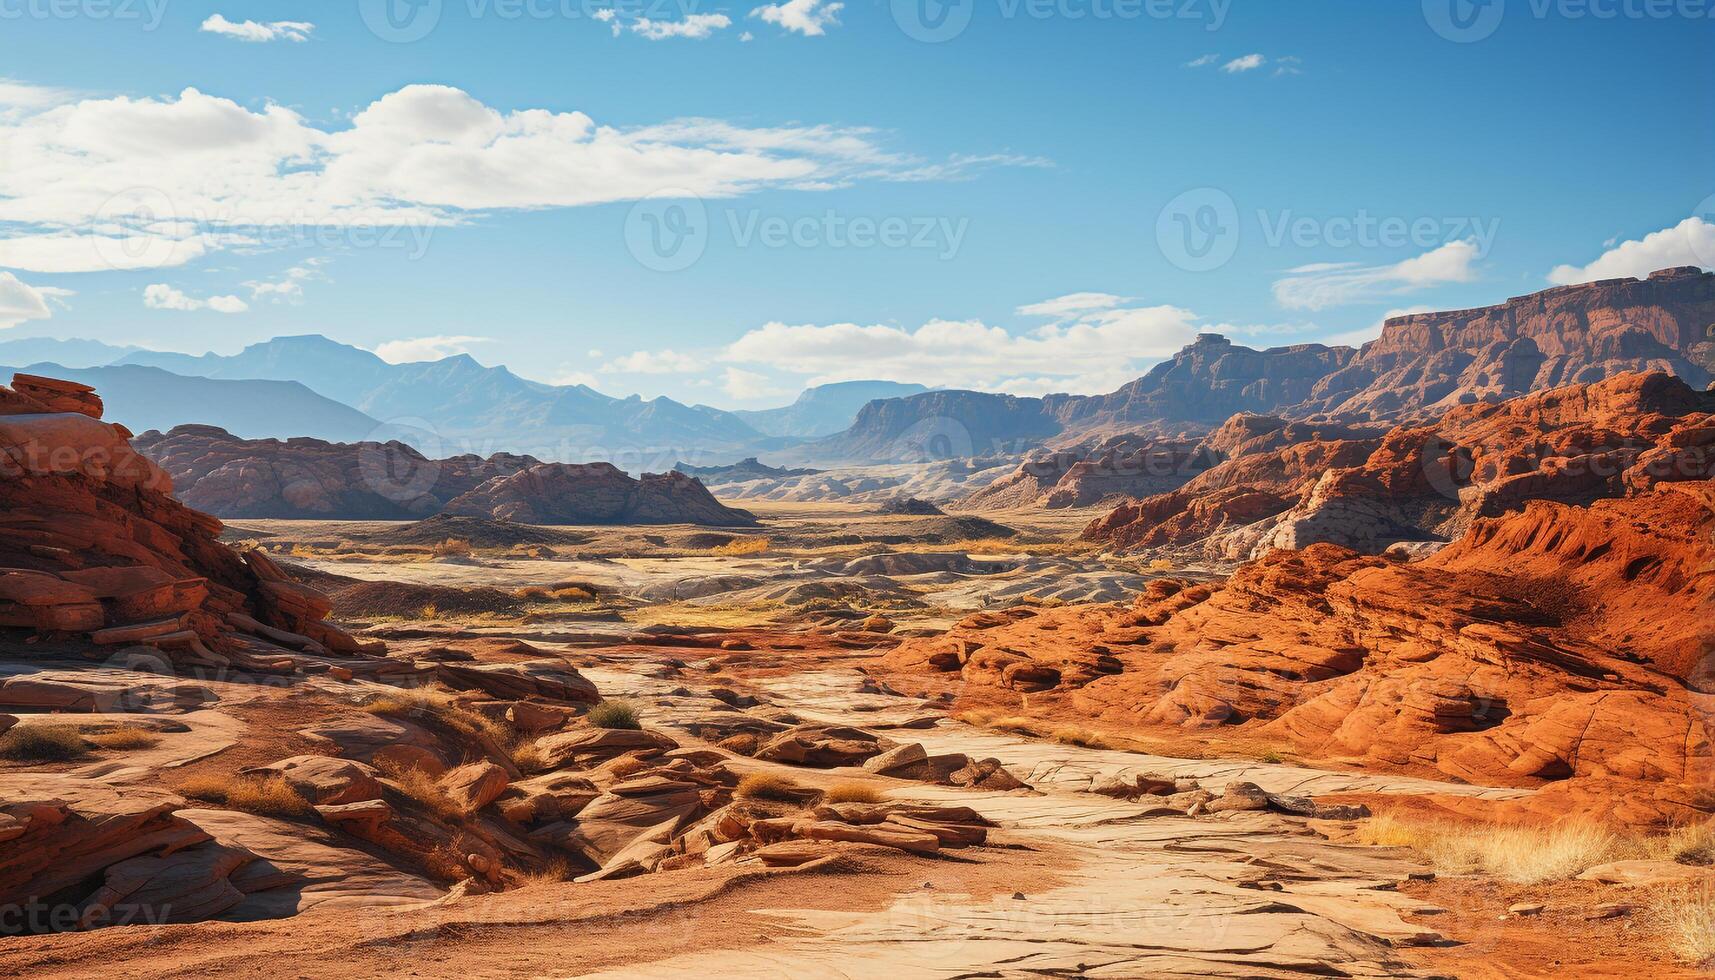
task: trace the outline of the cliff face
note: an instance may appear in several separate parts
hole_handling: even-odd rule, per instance
[[[486,459],[469,455],[434,461],[404,443],[331,443],[316,439],[246,440],[209,426],[180,426],[165,434],[149,432],[135,440],[136,448],[171,474],[179,499],[188,505],[225,518],[415,520],[435,514],[450,500],[497,476],[516,472],[540,462],[528,456],[497,454]]]
[[[1498,400],[1568,384],[1593,382],[1626,371],[1666,371],[1701,389],[1715,376],[1715,276],[1690,267],[1660,270],[1645,280],[1624,279],[1555,288],[1479,309],[1409,315],[1388,321],[1379,339],[1367,345],[1351,362],[1319,382],[1292,414],[1374,418],[1438,410],[1482,400]]]
[[[146,647],[179,664],[289,672],[301,657],[362,654],[365,647],[323,621],[329,610],[325,598],[292,582],[267,558],[256,551],[243,556],[219,543],[220,521],[174,500],[168,474],[133,448],[125,427],[101,421],[102,403],[86,385],[20,375],[11,389],[0,388],[0,606],[0,627],[82,636],[116,651]]]

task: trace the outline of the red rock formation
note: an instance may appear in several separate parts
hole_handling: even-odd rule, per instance
[[[192,507],[226,518],[412,520],[434,515],[450,500],[495,477],[514,473],[540,462],[532,457],[500,453],[486,458],[469,455],[435,460],[400,442],[342,444],[307,438],[247,440],[212,426],[184,425],[164,434],[149,431],[133,442],[138,451],[154,460],[171,475],[180,500]]]
[[[983,510],[1038,506],[1051,509],[1090,506],[1120,498],[1144,497],[1173,490],[1218,461],[1200,451],[1197,442],[1181,440],[1155,440],[1132,435],[1111,438],[1091,447],[1040,453],[1022,463],[1016,471],[961,499],[956,505],[960,509]]]
[[[748,526],[757,523],[749,512],[721,505],[698,480],[683,473],[647,474],[635,480],[609,463],[584,464],[539,464],[510,475],[493,478],[448,503],[443,512],[457,516],[482,517],[536,524],[665,524],[688,523],[722,526]]]
[[[1428,560],[1405,564],[1321,543],[1301,551],[1277,551],[1243,566],[1221,588],[1157,581],[1132,607],[1098,606],[975,616],[940,638],[908,640],[885,659],[901,671],[959,673],[960,683],[997,692],[1032,692],[1029,703],[1129,726],[1236,732],[1291,742],[1311,756],[1438,773],[1478,784],[1535,788],[1539,792],[1509,807],[1562,817],[1582,812],[1639,824],[1691,819],[1712,805],[1703,790],[1714,775],[1704,693],[1715,687],[1715,481],[1666,482],[1635,496],[1578,507],[1535,500],[1519,513],[1476,520],[1467,536]]]
[[[12,390],[0,389],[0,465],[6,479],[0,482],[0,628],[79,636],[116,650],[138,645],[159,649],[179,663],[284,670],[302,655],[357,654],[364,650],[354,639],[322,621],[329,609],[321,595],[292,582],[259,552],[241,556],[218,541],[221,523],[174,500],[171,480],[158,466],[133,450],[124,427],[99,421],[99,399],[80,386],[21,376]]]
[[[1409,315],[1387,321],[1380,339],[1368,344],[1348,365],[1325,378],[1292,414],[1380,418],[1439,410],[1481,400],[1497,400],[1576,383],[1591,383],[1622,372],[1666,371],[1701,389],[1709,384],[1715,368],[1715,274],[1687,267],[1657,271],[1646,280],[1621,279],[1555,288],[1479,309]]]
[[[1594,384],[1569,386],[1505,401],[1457,406],[1429,425],[1396,427],[1377,443],[1291,442],[1308,434],[1303,423],[1269,429],[1261,436],[1244,438],[1231,424],[1210,438],[1208,445],[1237,445],[1242,453],[1284,441],[1283,449],[1237,456],[1193,481],[1181,491],[1124,506],[1087,528],[1085,536],[1123,549],[1196,545],[1219,557],[1248,558],[1274,548],[1299,548],[1326,541],[1374,554],[1402,542],[1431,548],[1461,534],[1476,518],[1513,512],[1538,499],[1583,504],[1648,488],[1659,482],[1707,478],[1715,443],[1715,392],[1697,392],[1675,377],[1658,374],[1621,374]]]

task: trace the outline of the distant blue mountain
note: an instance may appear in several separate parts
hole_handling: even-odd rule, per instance
[[[733,413],[761,432],[770,435],[813,439],[841,432],[851,426],[859,411],[872,400],[905,397],[930,390],[923,385],[881,381],[849,381],[829,384],[806,389],[792,405],[768,410],[741,410]]]
[[[49,362],[75,368],[93,367],[110,364],[140,349],[132,346],[116,346],[93,340],[72,338],[68,339],[35,337],[0,341],[0,364],[26,364]]]

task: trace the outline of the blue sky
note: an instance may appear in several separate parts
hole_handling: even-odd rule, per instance
[[[176,350],[226,352],[277,334],[317,332],[403,359],[459,350],[533,378],[733,407],[782,403],[806,383],[866,377],[1037,393],[1110,390],[1206,328],[1254,345],[1365,339],[1389,311],[1479,305],[1553,284],[1714,261],[1715,125],[1715,4],[1642,0],[1402,0],[1173,0],[955,0],[957,35],[936,44],[915,39],[924,0],[760,3],[444,0],[426,37],[390,43],[365,24],[366,2],[0,0],[0,323],[5,337],[76,336]],[[1449,3],[1472,15],[1468,34],[1449,28]]]

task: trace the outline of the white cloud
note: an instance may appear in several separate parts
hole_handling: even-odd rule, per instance
[[[1302,59],[1295,56],[1282,56],[1275,59],[1276,68],[1272,75],[1276,77],[1302,74]]]
[[[1266,63],[1266,59],[1262,54],[1254,53],[1233,59],[1223,64],[1221,70],[1227,73],[1239,73],[1258,69]]]
[[[1695,215],[1672,227],[1649,233],[1640,240],[1628,240],[1613,247],[1586,266],[1559,265],[1547,277],[1551,283],[1564,285],[1614,278],[1642,278],[1659,269],[1681,266],[1715,267],[1715,225]]]
[[[280,241],[260,229],[405,228],[414,231],[466,221],[472,212],[581,206],[635,200],[665,190],[708,198],[730,197],[765,188],[826,189],[864,180],[913,181],[951,179],[985,166],[1040,163],[1024,158],[961,155],[937,162],[886,149],[873,129],[824,126],[749,128],[711,119],[683,119],[632,129],[601,126],[582,112],[496,111],[454,87],[415,84],[379,98],[339,128],[319,128],[291,109],[271,104],[255,110],[190,88],[169,99],[103,98],[46,106],[0,122],[0,142],[9,146],[8,165],[0,169],[0,267],[46,272],[169,267],[220,249]]]
[[[277,279],[244,282],[245,286],[251,290],[253,300],[295,303],[302,302],[304,295],[303,282],[326,278],[318,270],[327,261],[321,257],[310,257],[300,264],[288,269]]]
[[[205,310],[225,314],[245,313],[250,307],[244,300],[236,296],[212,296],[205,299],[194,298],[174,287],[164,284],[151,284],[144,290],[144,305],[152,309],[191,312]]]
[[[1184,67],[1195,68],[1200,68],[1212,65],[1219,60],[1219,55],[1211,53],[1200,57],[1186,63]]]
[[[780,4],[756,7],[752,10],[750,16],[775,24],[788,31],[808,36],[819,36],[825,34],[827,27],[839,25],[836,16],[843,8],[844,3],[821,0],[786,0]]]
[[[1048,317],[1057,319],[1097,310],[1110,309],[1126,301],[1125,297],[1096,292],[1080,292],[1033,304],[1017,307],[1016,314],[1029,317]]]
[[[438,360],[450,356],[469,353],[474,345],[492,342],[492,338],[476,336],[427,336],[392,341],[381,344],[374,349],[374,353],[383,360],[393,364]]]
[[[715,31],[724,29],[732,25],[730,18],[722,14],[697,14],[693,13],[678,21],[658,21],[642,17],[628,26],[631,31],[649,40],[660,40],[673,38],[706,39]]]
[[[36,111],[74,100],[78,96],[68,89],[31,85],[0,77],[0,123],[18,117],[27,112]]]
[[[750,31],[745,31],[740,35],[739,40],[742,42],[750,42],[754,40],[754,36]]]
[[[1441,284],[1475,280],[1474,262],[1479,256],[1480,248],[1472,241],[1453,241],[1424,254],[1391,265],[1366,267],[1353,263],[1325,263],[1302,266],[1288,271],[1287,275],[1273,284],[1273,295],[1282,306],[1294,309],[1319,310],[1334,306],[1371,301],[1387,296],[1403,294]]]
[[[70,291],[47,287],[34,287],[19,280],[10,273],[0,272],[0,329],[10,328],[28,320],[48,319],[52,316],[50,301],[73,295]]]
[[[245,42],[260,43],[276,41],[304,42],[308,40],[315,27],[312,22],[280,21],[264,23],[251,20],[234,22],[217,13],[207,18],[200,26],[200,31],[226,36]]]
[[[809,384],[872,378],[947,387],[1026,392],[1053,390],[1092,393],[1110,391],[1141,374],[1147,363],[1168,356],[1190,342],[1203,327],[1191,311],[1169,306],[1094,309],[1020,335],[977,321],[934,320],[911,330],[891,325],[791,325],[774,322],[748,332],[724,350],[721,360],[810,376]],[[1034,306],[1053,307],[1052,301]]]
[[[757,401],[765,399],[778,398],[793,394],[793,390],[774,385],[767,376],[755,372],[729,367],[724,370],[721,385],[722,390],[731,398],[738,401]]]
[[[657,351],[639,351],[610,360],[598,369],[601,373],[656,374],[679,373],[692,373],[702,370],[707,364],[706,360],[670,350]]]

